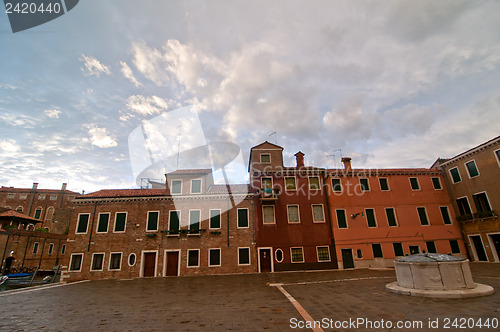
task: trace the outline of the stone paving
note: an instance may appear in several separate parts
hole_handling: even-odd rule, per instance
[[[413,297],[390,293],[385,290],[385,284],[396,280],[394,270],[359,270],[300,272],[265,274],[134,279],[130,280],[109,280],[91,281],[22,292],[15,290],[0,293],[0,331],[286,331],[306,323],[299,312],[278,288],[269,285],[279,283],[303,308],[315,320],[323,322],[323,331],[404,331],[417,329],[388,327],[387,323],[395,324],[399,321],[410,323],[421,322],[423,331],[445,330],[494,331],[500,329],[488,328],[455,329],[452,325],[454,318],[474,319],[475,324],[480,317],[484,323],[486,318],[500,320],[500,263],[470,263],[475,282],[492,285],[497,291],[494,295],[469,299],[438,299]],[[352,324],[357,319],[366,319],[372,323],[371,329],[366,321],[355,328]],[[438,328],[429,328],[429,320],[438,323]],[[334,324],[348,323],[351,318],[351,324],[336,328]],[[450,329],[443,329],[448,317]]]

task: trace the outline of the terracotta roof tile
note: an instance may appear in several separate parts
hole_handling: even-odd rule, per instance
[[[26,220],[33,221],[36,223],[42,222],[41,221],[41,220],[33,218],[11,209],[4,209],[2,208],[3,211],[0,212],[0,217],[6,217],[22,219]]]
[[[156,196],[162,196],[166,194],[165,189],[105,189],[90,193],[82,196],[76,197],[76,199],[95,198],[102,198],[123,197],[133,197]]]
[[[229,190],[227,185],[214,185],[209,188],[207,192],[209,194],[221,194],[228,193],[228,191],[234,194],[244,194],[252,192],[252,187],[248,184],[234,184],[229,186]]]
[[[174,174],[178,175],[187,174],[204,174],[211,173],[212,171],[212,169],[181,169],[167,174]]]

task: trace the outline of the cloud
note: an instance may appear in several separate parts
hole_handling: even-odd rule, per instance
[[[54,109],[52,110],[45,110],[44,112],[48,117],[57,119],[59,118],[59,114],[61,114],[61,111]]]
[[[165,111],[169,108],[169,104],[173,101],[168,101],[162,98],[157,96],[153,96],[149,97],[141,95],[133,95],[128,98],[126,105],[128,112],[120,111],[120,120],[126,121],[137,116],[138,115],[143,117],[151,115],[159,114],[160,112]]]
[[[92,125],[87,127],[89,127],[88,134],[89,132],[90,136],[91,144],[100,148],[105,148],[116,147],[117,145],[117,141],[115,137],[109,136],[108,136],[106,132],[107,130],[104,128],[99,128],[98,126]]]
[[[33,128],[36,123],[36,122],[32,117],[21,114],[4,113],[6,114],[0,114],[0,120],[1,120],[8,124],[12,126],[20,127],[30,129],[28,128]]]
[[[108,67],[104,65],[100,62],[95,57],[87,56],[83,54],[82,55],[79,60],[83,62],[85,68],[81,68],[81,69],[84,73],[85,76],[95,76],[99,77],[102,73],[103,74],[109,75],[111,72]]]
[[[137,87],[143,86],[142,85],[142,84],[138,81],[134,75],[132,69],[128,66],[129,65],[125,62],[120,61],[121,69],[122,74],[127,78]]]
[[[20,146],[18,145],[14,139],[9,139],[5,140],[0,140],[0,150],[4,151],[5,152],[16,152],[20,150]]]

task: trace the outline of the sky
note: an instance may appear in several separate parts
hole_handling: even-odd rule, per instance
[[[285,166],[295,166],[294,153],[304,152],[306,165],[329,168],[341,167],[340,156],[351,156],[353,168],[430,167],[438,157],[450,157],[500,135],[500,1],[292,1],[180,1],[82,0],[71,11],[51,22],[13,34],[6,13],[0,12],[0,185],[27,188],[37,181],[40,188],[59,189],[64,181],[70,190],[91,192],[101,189],[137,187],[138,168],[150,165],[134,152],[141,149],[134,135],[138,130],[146,136],[142,146],[151,157],[157,150],[177,162],[177,152],[229,142],[241,148],[235,164],[247,164],[250,148],[267,140],[284,147]],[[245,175],[237,166],[227,171],[244,183]],[[191,121],[174,125],[173,114],[185,114]],[[179,168],[188,167],[183,154]]]

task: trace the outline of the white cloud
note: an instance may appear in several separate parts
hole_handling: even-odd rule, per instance
[[[61,114],[61,111],[54,109],[52,110],[45,110],[44,112],[47,116],[51,118],[55,118],[57,119],[59,118],[59,114]]]
[[[126,106],[127,106],[128,112],[120,111],[120,121],[127,121],[132,118],[138,115],[143,117],[151,115],[159,114],[160,112],[165,111],[169,108],[169,101],[157,96],[153,96],[149,97],[141,95],[133,95],[128,98]]]
[[[104,128],[99,128],[98,126],[92,125],[91,126],[87,126],[89,127],[89,131],[88,132],[90,135],[91,144],[100,148],[105,148],[116,147],[117,145],[117,141],[115,137],[109,136],[107,134],[107,130]]]
[[[127,78],[137,87],[143,86],[142,85],[142,84],[138,81],[134,75],[132,69],[128,66],[129,65],[125,62],[120,61],[121,69],[122,74]]]
[[[0,119],[11,126],[13,126],[25,128],[30,129],[28,128],[33,128],[36,123],[35,119],[31,117],[26,115],[20,114],[5,113],[0,115]]]
[[[85,68],[81,68],[81,69],[84,73],[85,76],[95,76],[99,77],[102,73],[103,74],[109,75],[111,73],[108,67],[104,65],[100,62],[94,57],[90,56],[90,57],[83,54],[80,58],[80,62],[81,60],[84,64]]]
[[[16,152],[20,150],[20,146],[18,145],[14,139],[9,139],[5,140],[0,140],[0,150],[4,151],[5,152]]]

